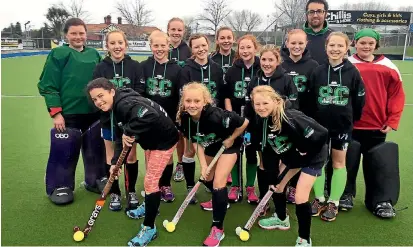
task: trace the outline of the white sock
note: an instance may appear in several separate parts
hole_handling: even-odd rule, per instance
[[[339,201],[335,201],[329,200],[328,203],[330,203],[330,202],[334,203],[337,208],[339,205]]]
[[[317,199],[322,203],[326,202],[325,201],[325,197],[323,196],[319,197],[316,197],[316,199]]]

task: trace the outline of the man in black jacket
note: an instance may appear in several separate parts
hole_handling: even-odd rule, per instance
[[[327,62],[327,57],[325,47],[326,40],[329,35],[332,31],[328,26],[327,18],[328,4],[325,0],[309,0],[306,5],[306,22],[303,27],[303,30],[306,32],[308,41],[307,47],[306,47],[309,51],[312,58],[317,61],[320,65]]]

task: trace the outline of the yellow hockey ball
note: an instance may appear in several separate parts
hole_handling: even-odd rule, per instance
[[[248,232],[244,230],[243,229],[240,233],[239,238],[240,236],[240,240],[244,241],[248,241],[250,237],[250,236],[249,232]]]
[[[175,230],[175,224],[172,222],[168,222],[166,225],[166,230],[169,232],[174,232]]]
[[[84,233],[82,231],[78,231],[74,233],[73,238],[76,242],[79,242],[83,240],[85,236],[84,237]]]

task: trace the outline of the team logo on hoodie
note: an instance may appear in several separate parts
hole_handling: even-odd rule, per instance
[[[235,84],[234,93],[234,97],[237,98],[241,99],[245,98],[247,91],[247,85],[250,83],[251,79],[250,77],[246,77],[245,76],[244,81],[237,81]]]
[[[273,149],[277,154],[281,154],[286,152],[291,149],[292,145],[292,143],[287,140],[290,139],[286,136],[280,136],[273,134],[269,134],[267,140]]]
[[[171,91],[172,83],[169,79],[164,79],[162,75],[157,75],[156,77],[152,78],[148,78],[146,84],[146,90],[147,94],[153,96],[158,95],[161,97],[168,97],[171,95]]]
[[[116,76],[109,80],[113,85],[114,83],[115,88],[121,88],[131,83],[131,80],[127,77],[123,77],[116,75]]]
[[[208,78],[204,78],[203,82],[207,87],[208,89],[211,94],[212,98],[216,98],[217,93],[216,88],[216,82],[208,80],[210,79]]]
[[[298,92],[301,93],[305,92],[307,88],[307,77],[305,75],[301,75],[294,71],[292,71],[288,73],[292,78],[294,83],[296,86]]]
[[[196,135],[192,137],[197,143],[201,145],[205,148],[219,141],[220,139],[220,138],[216,140],[216,135],[215,133],[211,133],[207,135],[202,134],[200,133],[196,133]]]
[[[324,105],[331,105],[344,106],[348,105],[350,89],[346,86],[341,86],[336,82],[332,81],[329,86],[321,86],[319,89],[319,95],[318,100],[319,104]]]

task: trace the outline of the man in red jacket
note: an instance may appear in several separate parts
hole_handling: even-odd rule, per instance
[[[385,142],[387,133],[398,128],[405,101],[405,96],[402,85],[402,79],[399,70],[389,59],[382,55],[376,55],[372,53],[379,48],[380,35],[375,30],[366,28],[359,31],[355,36],[355,42],[356,52],[353,56],[349,57],[349,61],[353,63],[359,70],[365,85],[366,101],[362,112],[361,119],[355,122],[352,136],[354,140],[360,143],[360,151],[363,155],[363,168],[365,169],[370,165],[365,163],[367,159],[368,151],[380,144]],[[353,198],[356,193],[356,178],[359,166],[360,157],[360,153],[354,154],[350,155],[356,155],[355,162],[349,162],[349,156],[347,156],[347,167],[348,175],[346,188],[340,203],[341,209],[346,210],[353,208]],[[376,215],[380,217],[387,218],[394,217],[395,213],[393,207],[396,202],[386,201],[376,203],[369,208],[367,201],[368,201],[366,192],[366,206]],[[395,187],[399,187],[398,176],[390,181],[396,184]],[[389,163],[397,163],[396,157],[388,157],[393,160]],[[395,164],[395,168],[384,168],[387,169],[398,169]],[[386,172],[381,170],[376,172],[381,173]],[[396,188],[396,193],[398,198],[398,188]],[[368,185],[366,180],[366,190]],[[388,184],[384,186],[392,186]]]

